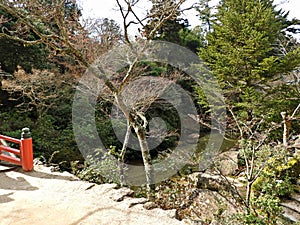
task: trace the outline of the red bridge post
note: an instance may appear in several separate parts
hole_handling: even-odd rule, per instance
[[[32,171],[33,169],[33,148],[31,134],[29,128],[24,128],[22,129],[21,140],[21,145],[20,147],[21,153],[22,169],[25,171]]]

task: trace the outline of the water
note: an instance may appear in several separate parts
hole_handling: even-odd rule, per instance
[[[233,139],[231,140],[227,140],[223,138],[223,136],[218,133],[211,133],[205,135],[199,139],[198,147],[194,150],[194,154],[189,157],[191,158],[186,158],[186,161],[184,163],[180,163],[180,168],[159,168],[160,171],[155,171],[155,179],[158,184],[162,181],[168,178],[179,176],[186,175],[199,171],[199,170],[202,165],[200,165],[201,160],[203,151],[205,151],[209,153],[213,152],[215,156],[215,154],[221,153],[228,150],[234,146],[237,141]],[[130,162],[130,165],[128,169],[125,173],[126,182],[128,186],[139,186],[136,184],[142,184],[146,183],[145,177],[145,173],[142,161],[136,161],[134,162]],[[159,162],[165,160],[169,160],[167,155],[158,161]],[[205,162],[207,167],[210,165],[210,161]],[[209,146],[208,147],[209,139],[213,140]],[[216,148],[215,146],[221,146]],[[187,152],[191,152],[189,149]],[[169,166],[173,164],[171,162]],[[154,164],[158,162],[154,162]]]

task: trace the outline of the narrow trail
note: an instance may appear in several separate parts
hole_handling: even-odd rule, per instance
[[[51,172],[49,168],[41,166],[36,166],[34,171],[25,173],[19,168],[12,171],[8,171],[0,172],[0,225],[22,225],[26,224],[35,225],[114,225],[140,224],[145,225],[174,225],[185,224],[184,222],[176,220],[174,211],[167,211],[156,208],[148,210],[144,207],[147,203],[147,199],[129,197],[132,193],[131,189],[125,188],[116,189],[116,184],[109,184],[97,185],[79,180],[74,176],[68,173],[63,173]],[[0,165],[0,171],[8,168]]]

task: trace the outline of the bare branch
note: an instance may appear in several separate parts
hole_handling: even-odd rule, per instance
[[[300,102],[293,112],[290,118],[290,119],[294,119],[295,118],[295,114],[296,114],[300,107]]]
[[[232,116],[238,128],[240,133],[240,137],[243,137],[243,133],[244,133],[240,125],[239,124],[239,123],[235,115],[232,110],[232,108],[228,107],[228,109]]]
[[[160,18],[160,19],[156,24],[155,26],[149,34],[147,38],[150,39],[152,39],[157,31],[158,31],[165,22],[170,19],[176,14],[178,9],[179,9],[183,2],[184,4],[185,0],[181,0],[173,6],[170,10],[169,12],[168,10],[169,15],[163,18]]]

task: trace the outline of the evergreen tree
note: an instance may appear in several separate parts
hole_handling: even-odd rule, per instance
[[[213,18],[212,8],[210,5],[211,0],[199,0],[199,3],[197,7],[196,8],[199,14],[199,18],[201,23],[202,28],[205,34],[211,31],[211,29]]]
[[[30,72],[33,67],[38,69],[47,68],[48,64],[47,58],[49,53],[44,45],[40,44],[35,46],[25,46],[23,43],[3,37],[0,37],[0,64],[2,69],[7,72],[13,73],[16,69],[19,64],[25,71]],[[14,26],[17,19],[10,15],[6,13],[0,8],[0,17],[4,16],[8,19],[0,24],[0,29],[4,32],[13,29]],[[27,35],[30,40],[34,40],[34,37],[27,34]]]
[[[161,40],[170,42],[178,44],[188,48],[193,51],[197,53],[197,49],[203,45],[203,40],[202,36],[199,36],[199,29],[190,30],[189,27],[190,26],[188,20],[181,18],[181,14],[180,10],[176,10],[178,11],[171,17],[167,19],[163,25],[157,31],[151,39],[157,40]],[[153,28],[157,25],[157,21],[161,20],[163,18],[167,18],[169,14],[167,10],[173,9],[176,2],[172,0],[166,0],[168,1],[160,0],[152,0],[152,8],[150,11],[149,16],[150,18],[147,24],[144,28],[144,31],[147,37],[149,36],[149,31],[153,30]]]
[[[272,0],[222,0],[219,6],[216,15],[216,19],[212,25],[212,30],[207,36],[207,47],[199,50],[199,55],[209,66],[221,83],[227,98],[231,103],[251,111],[262,98],[264,93],[262,89],[266,85],[268,81],[275,79],[280,74],[292,69],[290,62],[286,59],[296,54],[297,50],[284,56],[278,54],[278,40],[287,24],[286,15],[280,11],[276,11]],[[299,58],[294,62],[292,67],[299,62]]]
[[[172,6],[176,5],[175,1],[171,0],[164,1],[162,0],[151,0],[152,6],[152,7],[149,13],[149,19],[148,23],[144,26],[144,30],[145,36],[150,38],[153,39],[160,39],[168,41],[174,40],[178,39],[178,32],[187,25],[185,21],[181,22],[183,21],[177,17],[181,14],[177,11],[174,15],[174,16],[168,18],[168,10],[172,9]],[[156,33],[155,33],[151,36],[150,37],[150,33],[157,25],[158,27],[157,22],[161,20],[161,19],[165,19],[167,23],[165,23],[157,29]]]
[[[17,39],[25,39],[33,42],[40,39],[31,29],[24,29],[23,23],[20,27],[20,21],[19,19],[0,8],[0,18],[3,18],[0,24],[1,33],[8,35],[0,35],[0,63],[3,70],[12,73],[17,67],[19,65],[27,72],[31,72],[32,68],[40,69],[49,68],[50,66],[55,64],[63,70],[65,70],[64,65],[59,65],[62,60],[60,56],[55,56],[58,52],[53,48],[41,43],[37,43],[34,45],[25,44]],[[68,34],[75,34],[82,29],[79,20],[81,13],[77,5],[75,0],[64,0],[59,3],[63,11],[61,12],[63,20],[57,20],[58,16],[53,13],[53,8],[58,10],[57,7],[57,3],[52,0],[35,1],[34,4],[22,0],[9,3],[14,4],[25,16],[29,20],[34,24],[36,29],[42,33],[48,34],[47,26],[51,26],[53,30],[57,29],[57,35],[59,35],[59,28],[63,22],[68,28]],[[39,14],[40,18],[31,18],[30,14],[34,12]],[[75,64],[75,59],[67,59],[73,64]],[[50,51],[55,52],[50,60]],[[15,35],[14,40],[9,37],[13,35]],[[41,9],[50,9],[48,10],[41,11]],[[62,48],[66,48],[63,45]]]

